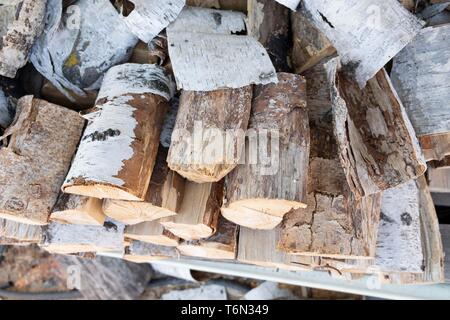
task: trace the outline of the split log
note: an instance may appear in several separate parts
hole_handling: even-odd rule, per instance
[[[84,120],[75,112],[39,99],[35,99],[31,96],[25,96],[19,100],[16,118],[12,126],[6,130],[4,137],[9,137],[9,142],[7,146],[0,149],[0,205],[0,217],[10,219],[18,222],[32,224],[46,224],[52,209],[57,199],[61,185],[67,172],[74,153],[81,136],[84,124]]]
[[[450,133],[445,134],[433,135],[428,135],[419,137],[419,141],[423,151],[424,155],[426,161],[430,161],[434,160],[439,161],[450,155]]]
[[[248,0],[248,34],[252,36],[260,42],[264,46],[268,53],[275,68],[279,72],[287,72],[291,71],[288,65],[288,59],[290,47],[289,20],[290,10],[272,0]]]
[[[98,96],[96,106],[97,110],[87,116],[89,121],[71,168],[63,185],[63,192],[99,198],[106,198],[122,200],[144,200],[149,184],[156,158],[160,134],[164,116],[167,109],[167,102],[171,96],[170,81],[162,68],[152,65],[124,64],[111,68],[106,74]]]
[[[332,111],[332,102],[330,98],[329,85],[324,62],[309,70],[305,74],[307,81],[307,103],[311,140],[307,193],[307,208],[295,210],[286,215],[281,228],[280,241],[277,248],[291,254],[310,255],[340,258],[369,258],[375,255],[376,238],[380,207],[380,196],[378,195],[357,199],[353,196],[346,180],[343,168],[338,158],[337,143],[333,130]]]
[[[131,244],[126,250],[124,257],[124,259],[130,261],[138,263],[146,263],[151,262],[173,258],[178,258],[179,254],[175,246],[162,246],[134,240]]]
[[[196,240],[209,237],[216,232],[219,215],[223,197],[223,182],[198,184],[193,182],[187,182],[185,188],[185,192],[182,204],[178,214],[173,219],[173,221],[162,221],[161,224],[168,230],[175,235],[186,240]]]
[[[0,238],[11,239],[20,243],[40,243],[42,236],[42,228],[41,226],[25,224],[5,219],[0,219]]]
[[[52,253],[67,254],[71,253],[94,252],[123,251],[124,225],[117,224],[107,221],[103,226],[83,225],[74,225],[68,224],[52,223],[45,227],[43,231],[43,240],[40,246],[44,249]]]
[[[244,263],[254,264],[259,266],[285,269],[295,271],[308,271],[310,270],[309,266],[303,266],[299,264],[292,264],[289,255],[276,249],[276,244],[279,240],[280,231],[278,227],[271,230],[262,230],[250,229],[245,227],[241,227],[239,233],[239,243],[237,260]]]
[[[367,81],[373,78],[386,64],[394,56],[408,44],[422,28],[422,23],[395,0],[348,0],[344,1],[324,0],[303,0],[301,10],[316,27],[323,32],[337,50],[342,60],[346,73],[355,79],[360,88],[364,87]]]
[[[105,221],[105,216],[102,210],[102,200],[96,198],[67,194],[60,194],[58,200],[51,213],[50,220],[64,223],[88,225],[103,225]]]
[[[47,21],[44,31],[33,47],[30,59],[36,69],[70,100],[76,101],[77,97],[72,97],[71,92],[81,97],[86,95],[85,90],[95,90],[100,88],[101,80],[107,70],[113,66],[124,62],[128,60],[134,47],[139,39],[130,32],[123,20],[109,0],[78,0],[74,11],[73,7],[64,8],[61,0],[48,0]]]
[[[186,7],[174,23],[167,28],[167,32],[169,47],[169,53],[178,89],[194,91],[212,91],[225,88],[240,88],[252,84],[260,84],[277,83],[275,70],[265,49],[257,40],[249,36],[230,34],[245,31],[245,15],[237,12],[190,7]],[[191,74],[193,69],[197,70],[195,75]]]
[[[413,41],[395,57],[392,73],[392,81],[405,107],[407,113],[421,142],[426,154],[427,159],[441,160],[442,156],[450,153],[449,143],[450,125],[449,103],[450,99],[450,66],[448,62],[450,58],[450,46],[447,40],[450,36],[450,24],[423,29]],[[442,140],[445,144],[431,155],[427,151],[434,140]]]
[[[239,229],[237,225],[227,220],[221,216],[219,219],[216,233],[210,237],[202,240],[186,241],[182,242],[177,248],[180,252],[183,255],[209,259],[218,259],[223,260],[236,258],[237,248],[237,240]]]
[[[179,243],[179,238],[166,229],[162,226],[161,222],[166,221],[171,221],[171,218],[166,218],[159,221],[153,221],[143,222],[138,224],[127,226],[125,230],[125,237],[131,239],[149,243],[157,245],[166,246],[177,246]]]
[[[385,70],[379,71],[374,78],[370,79],[364,89],[360,90],[357,83],[349,78],[342,72],[338,72],[338,58],[330,60],[327,65],[333,104],[334,129],[338,145],[340,159],[349,185],[357,197],[367,196],[397,186],[422,175],[427,168],[415,134],[404,108],[393,87]]]
[[[18,6],[14,21],[8,25],[7,31],[0,43],[0,75],[11,78],[15,77],[18,70],[26,64],[32,47],[35,41],[40,35],[44,28],[46,8],[47,0],[25,0]]]
[[[244,137],[250,116],[252,93],[251,85],[237,89],[224,89],[208,92],[182,91],[178,113],[167,160],[169,167],[188,179],[199,183],[219,181],[226,175],[235,168],[239,160],[239,155],[244,143]]]
[[[322,60],[333,55],[336,51],[326,36],[319,30],[300,12],[291,12],[291,19],[292,33],[293,41],[292,62],[295,73],[300,74],[313,67]]]
[[[249,126],[248,156],[244,164],[240,164],[226,177],[226,201],[222,210],[223,216],[237,224],[251,228],[262,229],[271,229],[280,223],[284,215],[291,210],[306,207],[306,191],[309,150],[309,134],[308,117],[306,105],[306,84],[304,78],[295,74],[278,73],[279,83],[256,87],[252,107],[252,113]]]

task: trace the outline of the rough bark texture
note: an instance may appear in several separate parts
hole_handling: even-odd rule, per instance
[[[292,60],[293,67],[296,73],[301,73],[313,67],[323,59],[334,54],[336,50],[335,49],[323,33],[318,29],[300,12],[291,12],[291,19],[293,43]]]
[[[178,258],[179,256],[178,250],[173,246],[162,246],[134,240],[131,244],[126,250],[124,257],[124,259],[134,262],[139,263],[145,263],[150,262],[172,258]]]
[[[0,238],[5,238],[14,240],[20,243],[40,243],[42,236],[42,227],[40,226],[25,224],[5,219],[0,219]]]
[[[289,9],[279,4],[272,0],[248,0],[248,34],[255,38],[264,46],[268,53],[275,68],[279,72],[289,72],[288,59],[290,46],[289,21],[289,17],[290,13]]]
[[[179,243],[179,238],[167,230],[162,226],[161,221],[171,221],[171,218],[166,218],[159,221],[151,221],[143,222],[138,224],[127,226],[125,230],[125,237],[130,239],[137,240],[150,243],[157,245],[168,246],[177,246]]]
[[[416,132],[419,137],[437,134],[448,134],[450,130],[450,88],[450,48],[450,24],[423,29],[414,40],[395,57],[392,73],[392,82],[397,91]]]
[[[162,225],[172,233],[180,238],[188,240],[196,240],[209,237],[214,234],[217,228],[218,219],[220,214],[220,208],[222,204],[223,194],[223,182],[198,184],[191,182],[187,182],[185,188],[185,195],[179,213],[173,219],[173,221],[161,221]]]
[[[358,197],[369,195],[394,187],[420,176],[425,172],[426,168],[422,153],[413,129],[404,109],[390,82],[388,75],[384,69],[378,72],[375,77],[369,80],[366,87],[360,90],[356,82],[345,76],[344,72],[337,72],[338,59],[332,59],[327,65],[333,104],[334,130],[337,139],[340,159],[349,185],[352,191]]]
[[[307,208],[296,210],[286,215],[281,230],[281,235],[278,247],[283,250],[290,253],[339,257],[366,258],[373,257],[375,253],[376,237],[380,206],[380,196],[376,195],[358,200],[352,194],[345,178],[344,171],[338,158],[337,143],[333,132],[332,111],[332,105],[328,89],[329,85],[323,62],[305,73],[307,81],[307,105],[310,124],[311,141],[307,193]]]
[[[249,126],[248,152],[245,161],[229,174],[226,179],[226,202],[222,210],[224,217],[236,223],[250,228],[265,229],[271,229],[280,223],[284,215],[291,210],[306,207],[306,194],[309,148],[309,135],[308,114],[306,106],[306,82],[301,76],[284,73],[278,73],[279,83],[256,87],[252,107],[252,113]]]
[[[18,70],[26,64],[32,47],[37,37],[39,37],[44,28],[46,7],[47,0],[24,0],[19,7],[15,15],[15,20],[8,25],[7,31],[0,43],[0,75],[11,78],[15,77]]]
[[[96,104],[97,110],[87,115],[89,121],[71,168],[63,185],[63,192],[99,198],[107,198],[123,200],[144,200],[149,184],[159,145],[159,139],[164,116],[168,107],[167,102],[171,96],[171,90],[170,81],[162,68],[152,65],[124,64],[110,69],[105,76]]]
[[[211,259],[235,259],[237,251],[237,242],[239,227],[235,224],[220,216],[219,219],[216,233],[210,237],[205,239],[192,241],[183,241],[177,248],[182,255]]]
[[[81,225],[62,224],[58,223],[52,223],[45,227],[43,233],[43,239],[41,246],[46,250],[53,253],[59,253],[63,254],[70,253],[93,252],[123,251],[124,229],[124,225],[116,224],[107,221],[103,226]]]
[[[183,91],[180,100],[180,104],[167,161],[170,168],[188,179],[199,183],[219,181],[237,166],[244,141],[244,135],[247,128],[250,115],[252,94],[251,85],[238,89],[225,89],[208,92]]]
[[[7,146],[0,149],[0,194],[0,216],[19,222],[33,224],[46,224],[51,210],[57,199],[60,187],[68,170],[69,166],[82,132],[85,121],[75,112],[30,96],[25,96],[18,101],[18,109],[14,123],[5,133],[4,137],[9,137],[9,142]]]
[[[128,201],[105,199],[103,206],[105,214],[116,220],[126,224],[135,224],[146,221],[150,221],[174,215],[179,211],[184,195],[185,179],[175,172],[169,169],[166,161],[168,150],[160,144],[157,155],[150,182],[145,198],[143,202],[135,201]]]
[[[60,194],[57,202],[54,207],[50,216],[50,220],[66,223],[88,225],[103,225],[105,221],[105,216],[102,209],[102,200],[96,198],[67,194]]]
[[[346,70],[356,81],[361,88],[394,56],[408,44],[422,28],[420,21],[395,0],[348,0],[344,1],[326,0],[303,0],[301,10],[319,30],[323,32],[334,46],[341,57]]]

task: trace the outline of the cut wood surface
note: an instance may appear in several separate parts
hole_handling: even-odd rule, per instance
[[[336,50],[324,34],[318,29],[300,12],[292,12],[291,15],[292,37],[293,41],[292,58],[293,67],[296,73],[301,73],[313,67],[323,59],[332,55],[336,52]]]
[[[347,73],[353,77],[361,88],[365,86],[366,82],[375,76],[378,71],[413,39],[422,27],[422,23],[395,0],[348,0],[344,1],[326,0],[304,0],[300,9],[310,20],[320,30],[326,35],[341,57]]]
[[[172,258],[178,258],[179,256],[178,250],[173,246],[162,246],[134,240],[129,247],[125,251],[124,259],[130,261],[138,263],[145,263]]]
[[[395,57],[392,73],[392,81],[412,123],[416,132],[419,137],[437,134],[448,134],[450,130],[450,66],[448,62],[450,58],[450,24],[423,29],[413,41]]]
[[[303,77],[294,74],[278,73],[279,83],[260,86],[255,89],[255,94],[252,104],[252,111],[249,127],[249,140],[246,146],[246,159],[233,170],[226,178],[226,201],[222,209],[224,217],[236,223],[250,228],[263,229],[271,229],[280,223],[284,215],[291,210],[306,207],[306,192],[309,150],[309,132],[308,117],[306,105],[306,83]]]
[[[40,226],[21,223],[5,219],[0,219],[0,238],[4,238],[11,239],[20,243],[39,243],[42,238],[42,227]]]
[[[15,77],[18,70],[24,66],[28,62],[28,58],[32,47],[35,41],[40,35],[44,29],[46,6],[48,0],[23,0],[17,8],[14,21],[9,22],[6,33],[0,41],[0,75],[11,78]]]
[[[434,160],[439,161],[443,159],[447,156],[450,156],[450,133],[446,133],[448,134],[430,135],[419,137],[420,144],[422,148],[424,155],[426,161],[430,161]]]
[[[104,200],[103,207],[105,214],[117,221],[127,224],[135,224],[146,221],[152,221],[158,219],[175,215],[180,209],[184,194],[185,179],[175,172],[169,169],[166,161],[168,150],[160,143],[150,182],[144,201],[129,201],[106,199]]]
[[[56,202],[62,182],[69,168],[70,163],[83,130],[84,120],[75,112],[39,99],[35,99],[31,96],[25,96],[19,100],[17,113],[13,125],[6,130],[4,137],[9,137],[9,142],[6,147],[0,148],[0,211],[0,217],[31,224],[46,224],[52,208]]]
[[[305,72],[307,83],[307,104],[311,141],[307,193],[307,208],[293,211],[286,215],[281,228],[280,241],[277,246],[282,250],[294,254],[325,256],[340,258],[346,257],[353,258],[369,258],[375,255],[377,228],[381,203],[379,194],[357,200],[352,194],[345,177],[344,171],[338,157],[338,151],[337,142],[334,134],[332,116],[332,104],[329,91],[329,83],[324,62]]]
[[[105,216],[102,209],[102,200],[100,199],[88,197],[69,194],[60,194],[59,198],[50,215],[50,220],[66,223],[88,225],[103,225],[105,221]]]
[[[156,159],[161,129],[164,117],[168,107],[167,102],[171,96],[171,84],[163,69],[155,65],[137,64],[123,64],[110,69],[105,76],[97,99],[96,110],[86,116],[89,121],[71,168],[63,185],[63,192],[99,198],[144,201]]]
[[[57,223],[52,223],[45,227],[43,231],[43,239],[41,247],[50,252],[64,254],[70,253],[91,252],[123,251],[124,225],[116,224],[108,221],[102,226],[65,224]]]
[[[237,250],[239,227],[235,224],[220,216],[219,219],[216,233],[210,237],[205,239],[190,241],[183,241],[177,248],[182,255],[208,259],[218,259],[223,260],[234,259],[236,258]]]
[[[277,72],[289,72],[290,68],[288,64],[288,59],[290,46],[289,19],[290,12],[289,9],[272,0],[248,0],[248,34],[258,40],[266,49]]]
[[[244,135],[247,128],[250,115],[252,94],[251,85],[237,89],[223,89],[209,92],[187,91],[182,91],[179,108],[168,156],[167,161],[170,168],[190,180],[199,183],[219,181],[232,170],[236,167],[240,159],[239,156],[244,144]]]
[[[445,167],[441,168],[428,168],[428,174],[429,186],[430,192],[439,193],[450,193],[450,167]]]
[[[192,182],[187,182],[185,188],[185,193],[181,207],[177,215],[173,217],[173,221],[161,221],[162,225],[173,234],[183,239],[190,240],[196,240],[209,237],[216,232],[219,215],[223,197],[223,182],[211,183],[205,183],[199,184]]]
[[[358,197],[369,195],[397,186],[422,175],[427,168],[418,142],[413,129],[402,104],[394,90],[385,69],[378,72],[375,77],[369,80],[366,87],[360,91],[357,83],[346,76],[342,71],[338,72],[338,58],[331,60],[327,65],[333,104],[334,131],[337,139],[340,159],[349,185],[352,191]]]
[[[158,221],[148,221],[133,225],[130,225],[125,228],[125,237],[130,239],[137,240],[163,246],[177,246],[179,243],[179,238],[166,229],[162,226],[161,222],[166,221],[171,221],[171,218],[164,218]]]

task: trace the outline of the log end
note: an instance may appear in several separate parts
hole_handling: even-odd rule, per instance
[[[214,234],[215,230],[212,228],[204,224],[185,224],[169,221],[165,222],[161,222],[165,229],[166,229],[176,236],[183,239],[188,240],[197,240],[209,237]]]
[[[174,247],[178,246],[179,242],[178,240],[167,236],[163,234],[164,235],[144,235],[130,234],[125,232],[125,236],[130,239],[144,242],[162,246],[167,246]]]
[[[178,246],[177,248],[183,256],[188,256],[202,258],[210,259],[227,260],[235,260],[235,251],[230,249],[229,247],[221,244],[215,243],[206,243],[202,245],[183,244]]]
[[[15,215],[18,213],[8,211],[3,209],[4,210],[0,210],[0,218],[9,220],[20,223],[32,225],[47,225],[48,223],[48,219],[44,220],[42,217],[26,216],[21,215],[21,216]]]

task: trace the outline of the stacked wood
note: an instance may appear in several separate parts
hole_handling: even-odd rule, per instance
[[[183,201],[180,209],[177,215],[173,217],[173,220],[167,221],[161,221],[161,223],[168,231],[181,238],[187,240],[196,240],[209,237],[216,232],[223,196],[223,183],[221,182],[200,184],[188,181],[185,187],[185,191]]]
[[[182,91],[178,113],[167,160],[169,167],[188,179],[197,183],[212,182],[217,182],[235,168],[239,160],[239,155],[244,143],[244,135],[248,124],[251,107],[252,90],[250,86],[237,89],[224,89],[207,92],[191,91]]]
[[[54,207],[50,216],[50,220],[73,224],[94,225],[103,225],[105,221],[105,216],[102,210],[102,200],[95,198],[88,197],[69,194],[60,194],[60,195]]]
[[[222,209],[224,217],[236,223],[250,228],[265,229],[271,229],[280,223],[284,215],[291,210],[306,207],[306,193],[309,147],[309,130],[306,103],[306,82],[301,76],[284,73],[278,73],[279,82],[276,86],[272,84],[256,87],[252,107],[252,113],[249,126],[246,160],[226,177],[226,201]]]
[[[5,219],[0,219],[0,239],[8,239],[14,242],[25,243],[27,244],[32,243],[40,243],[42,236],[42,227],[40,226],[21,223]],[[5,242],[1,244],[6,244]]]
[[[175,246],[165,246],[152,244],[135,240],[134,240],[129,247],[127,247],[125,252],[124,259],[130,261],[138,263],[144,263],[151,262],[173,258],[178,258],[179,254]]]
[[[6,33],[0,41],[0,75],[11,78],[15,77],[18,70],[26,64],[32,47],[35,41],[40,35],[44,28],[46,8],[47,0],[24,0],[17,8],[15,15],[15,19],[8,25]]]
[[[84,121],[77,113],[39,99],[35,99],[31,96],[25,96],[19,100],[16,117],[12,126],[7,129],[2,139],[9,138],[7,146],[0,149],[0,213],[1,217],[24,223],[41,225],[46,224],[52,209],[58,198],[59,190],[70,165],[71,160],[82,133]]]
[[[177,246],[179,243],[179,238],[173,234],[169,231],[165,229],[161,223],[173,220],[169,218],[164,218],[158,221],[153,221],[143,222],[138,224],[127,226],[125,230],[125,237],[130,239],[137,240],[142,242],[146,242],[157,245],[166,246]]]
[[[208,259],[217,259],[224,260],[236,258],[239,228],[237,225],[220,216],[216,232],[211,237],[204,239],[189,241],[183,241],[177,248],[182,255]]]
[[[89,121],[71,168],[63,185],[63,192],[99,198],[144,201],[149,184],[156,158],[159,138],[163,120],[171,94],[170,82],[163,69],[153,65],[124,64],[110,69],[105,76],[97,100],[96,106],[97,110],[87,115]]]

